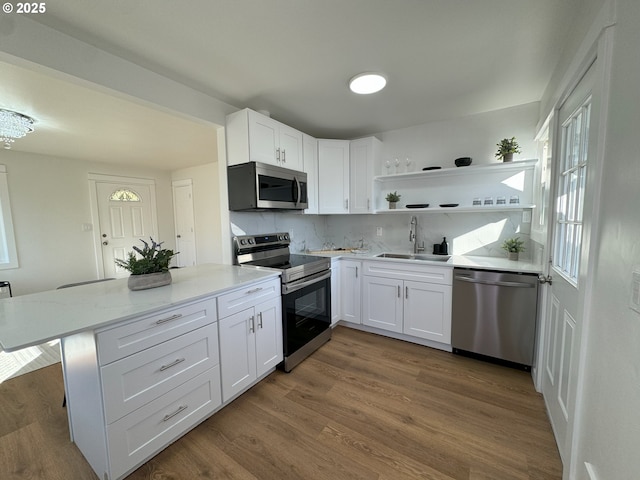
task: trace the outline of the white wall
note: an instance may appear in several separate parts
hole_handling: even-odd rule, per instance
[[[2,150],[0,154],[0,163],[7,166],[8,184],[20,268],[0,271],[0,279],[10,281],[14,295],[21,295],[55,288],[59,285],[98,278],[96,271],[93,232],[82,231],[82,224],[91,222],[88,173],[95,173],[155,179],[156,186],[159,237],[170,249],[175,247],[170,173],[162,171],[118,166]]]
[[[614,32],[608,129],[606,133],[604,174],[602,180],[600,228],[597,237],[599,249],[594,269],[595,283],[590,305],[589,332],[585,348],[585,369],[584,388],[580,393],[583,403],[579,418],[577,462],[579,479],[588,478],[583,463],[590,462],[599,480],[640,478],[640,464],[637,447],[640,443],[640,313],[629,308],[631,293],[631,276],[634,268],[640,268],[640,218],[637,211],[640,201],[640,161],[638,145],[638,126],[640,122],[640,63],[638,59],[638,47],[640,43],[640,3],[636,0],[615,0],[617,22]]]
[[[218,165],[216,161],[205,165],[175,171],[171,173],[172,181],[191,179],[192,183],[195,229],[196,255],[198,264],[209,263],[223,263],[222,250],[221,213],[220,197],[218,177]]]

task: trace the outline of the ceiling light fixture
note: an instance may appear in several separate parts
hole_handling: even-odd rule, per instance
[[[16,139],[24,137],[28,133],[33,132],[34,119],[28,116],[9,110],[0,109],[0,141],[4,143],[4,149],[10,149],[12,144]]]
[[[375,93],[383,89],[387,83],[386,78],[381,74],[368,72],[366,73],[362,73],[355,76],[350,80],[349,85],[352,92],[359,94],[370,94]]]

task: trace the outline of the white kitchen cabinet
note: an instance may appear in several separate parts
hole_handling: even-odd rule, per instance
[[[362,324],[361,313],[361,286],[362,262],[354,260],[341,260],[340,265],[340,319],[349,322],[358,324]]]
[[[340,286],[340,268],[341,260],[337,258],[333,258],[331,262],[331,325],[334,326],[340,319],[340,301],[341,297]]]
[[[249,109],[245,109],[226,116],[226,130],[227,164],[232,165],[255,161],[301,171],[303,167],[303,135],[300,131],[279,122],[267,116]]]
[[[349,178],[350,174],[349,153],[349,148],[350,142],[347,140],[334,140],[318,139],[318,188],[319,214],[344,214],[349,213],[349,189],[350,183]]]
[[[318,140],[306,134],[303,134],[303,170],[307,175],[307,184],[308,206],[305,210],[305,214],[318,214]]]
[[[118,323],[95,331],[87,331],[61,338],[62,355],[71,437],[99,477],[108,480],[121,479],[210,415],[221,406],[220,367],[216,299],[212,297]]]
[[[225,402],[242,393],[283,360],[282,329],[282,309],[280,296],[278,296],[219,320],[222,388],[222,397]]]
[[[447,345],[451,343],[452,268],[448,267],[409,264],[378,261],[366,261],[363,266],[362,324],[397,333],[401,333]]]
[[[381,142],[374,136],[350,141],[350,190],[349,195],[350,201],[349,212],[354,214],[373,213],[373,182],[375,165],[379,158],[381,147]]]

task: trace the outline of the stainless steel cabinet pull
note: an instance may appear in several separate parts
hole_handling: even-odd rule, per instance
[[[259,312],[258,315],[258,326],[259,328],[263,328],[263,323],[262,312]]]
[[[155,323],[159,325],[165,323],[182,317],[182,314],[175,314],[171,316],[163,319],[157,320]]]
[[[397,295],[399,299],[401,296],[401,286],[399,285],[398,284],[397,289],[398,292]]]
[[[163,418],[164,423],[180,413],[188,408],[188,405],[180,405],[176,411],[172,413],[168,414],[166,414]]]
[[[249,327],[250,333],[255,333],[255,317],[253,316],[251,316],[249,320]]]
[[[280,148],[277,148],[276,151],[276,160],[279,161],[280,161]]]
[[[409,290],[408,286],[405,286],[405,298],[408,299],[408,296]]]
[[[345,199],[345,209],[348,210],[349,206],[349,200],[347,199]]]
[[[185,358],[179,358],[166,365],[162,365],[160,368],[160,371],[163,371],[168,369],[185,361]]]
[[[370,199],[367,199],[367,210],[370,210]]]
[[[358,268],[356,265],[355,270],[355,278],[358,278]]]
[[[282,149],[282,162],[285,162],[286,164],[286,150],[284,149]]]
[[[252,294],[262,290],[264,288],[262,287],[257,287],[259,288],[252,289],[247,291],[246,294]]]

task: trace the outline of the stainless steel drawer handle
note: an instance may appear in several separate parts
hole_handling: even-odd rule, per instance
[[[247,291],[246,293],[247,295],[255,293],[260,291],[263,290],[263,287],[257,287],[259,288],[252,289]]]
[[[249,329],[250,333],[255,333],[255,316],[251,316],[249,319]]]
[[[168,369],[185,361],[185,358],[179,358],[166,365],[162,365],[160,368],[160,371],[163,371]]]
[[[182,314],[175,314],[171,316],[163,319],[157,320],[155,323],[159,325],[165,323],[182,317]]]
[[[262,312],[259,312],[258,315],[258,326],[259,328],[263,328],[263,323]]]
[[[188,408],[188,405],[180,405],[177,410],[169,414],[166,414],[163,418],[164,423]]]
[[[398,298],[401,298],[401,287],[399,284],[397,287],[397,294]]]

